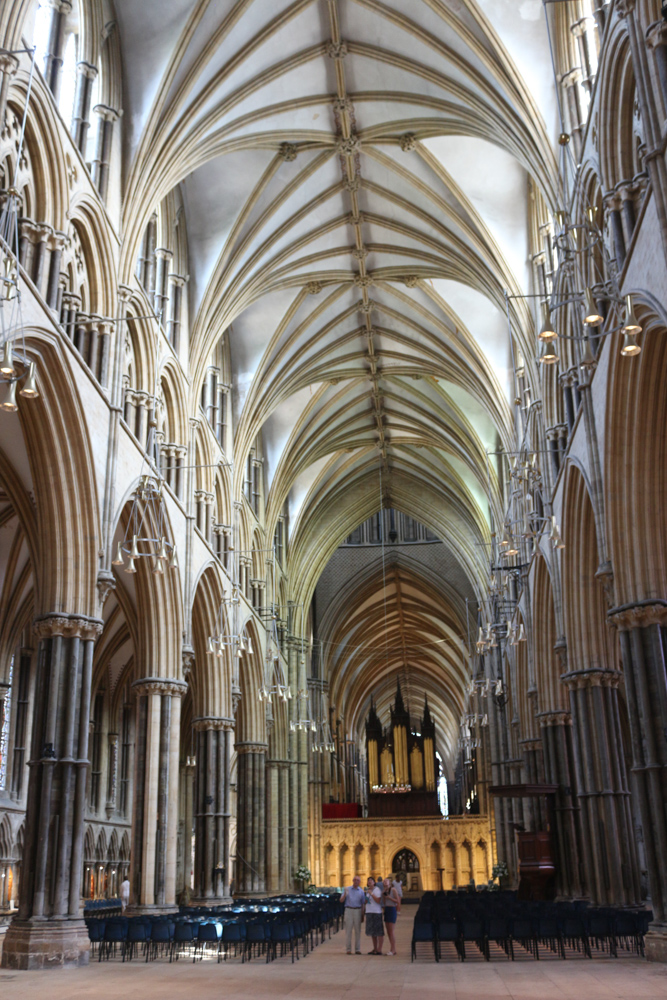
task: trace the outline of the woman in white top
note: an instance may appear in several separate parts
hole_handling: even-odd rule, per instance
[[[366,935],[372,938],[373,948],[368,954],[373,955],[382,955],[384,935],[382,908],[382,890],[370,876],[367,881],[365,915]]]

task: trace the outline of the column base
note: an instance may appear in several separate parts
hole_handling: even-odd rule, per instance
[[[129,904],[122,913],[126,916],[176,914],[179,912],[179,906],[175,904],[166,905],[168,904]]]
[[[82,919],[35,919],[21,920],[14,918],[8,928],[3,941],[1,967],[6,969],[29,970],[39,970],[51,968],[67,968],[86,966],[89,961],[90,942],[86,925]]]
[[[216,906],[230,904],[233,900],[232,895],[219,895],[221,896],[209,897],[192,896],[190,900],[189,906]]]
[[[645,937],[645,956],[647,961],[658,962],[667,962],[667,925],[652,923]]]

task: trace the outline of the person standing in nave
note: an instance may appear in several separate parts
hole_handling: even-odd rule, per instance
[[[354,876],[352,885],[345,888],[341,897],[341,901],[344,905],[344,923],[346,938],[346,954],[352,954],[352,935],[354,931],[355,943],[355,954],[361,954],[361,923],[364,918],[365,903],[366,899],[364,891],[361,887],[361,880],[360,876]]]

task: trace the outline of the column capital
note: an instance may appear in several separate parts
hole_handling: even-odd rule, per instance
[[[189,274],[187,275],[180,275],[175,273],[171,273],[167,276],[174,286],[179,287],[183,287],[189,282],[190,278]]]
[[[531,751],[540,750],[543,748],[542,740],[539,738],[527,738],[529,739],[519,740],[518,745],[527,751]]]
[[[647,627],[653,625],[667,625],[667,602],[663,602],[649,599],[649,600],[619,606],[610,610],[607,616],[608,623],[620,631],[628,631],[635,628]]]
[[[235,742],[235,749],[237,754],[252,753],[266,753],[268,750],[268,743],[249,741]]]
[[[14,76],[18,70],[19,60],[17,56],[6,50],[0,50],[0,72],[1,72],[10,76]]]
[[[118,297],[119,301],[125,304],[130,302],[134,294],[134,290],[130,286],[122,284],[119,284],[118,289]]]
[[[94,80],[98,74],[98,70],[96,66],[84,60],[77,62],[77,72],[82,75],[85,76],[89,79]]]
[[[80,638],[86,640],[93,640],[101,635],[104,627],[103,620],[80,615],[55,612],[39,616],[33,621],[33,631],[36,637],[43,639],[58,636],[69,638]]]
[[[535,718],[539,720],[540,727],[544,728],[551,726],[572,726],[572,720],[571,714],[568,710],[562,709],[551,711],[537,712]]]
[[[133,682],[132,687],[140,695],[157,694],[181,697],[186,693],[188,686],[186,682],[176,679],[148,677]]]
[[[97,104],[93,107],[93,111],[101,118],[105,121],[115,122],[117,120],[123,115],[123,111],[115,109],[103,104]]]
[[[173,257],[173,252],[167,248],[160,247],[155,249],[155,256],[162,259],[167,260],[171,260]]]
[[[615,12],[620,19],[624,19],[634,12],[636,5],[636,0],[616,0],[615,8]]]
[[[233,731],[235,727],[235,720],[231,718],[223,717],[205,716],[207,717],[198,717],[194,719],[192,724],[194,729],[198,731],[214,730],[217,731]]]
[[[561,680],[571,689],[576,689],[598,687],[610,687],[617,688],[622,680],[622,675],[620,671],[612,669],[599,667],[595,667],[586,669],[571,671],[561,675]]]

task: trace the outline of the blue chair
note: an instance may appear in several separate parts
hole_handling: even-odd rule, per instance
[[[101,961],[103,957],[108,961],[112,953],[116,954],[117,945],[121,945],[124,951],[124,944],[127,932],[127,927],[126,923],[116,920],[109,920],[106,925],[103,939],[100,943],[98,960]]]
[[[267,961],[276,959],[278,945],[280,945],[280,953],[281,957],[285,955],[288,947],[290,951],[292,963],[294,963],[294,955],[295,951],[293,934],[289,925],[284,923],[274,923],[270,925],[270,946],[267,955]]]
[[[198,953],[200,960],[203,959],[204,952],[208,950],[209,945],[214,945],[218,956],[218,960],[220,960],[220,945],[222,934],[222,926],[219,922],[207,921],[199,924],[197,937],[193,957],[193,962],[196,960]]]
[[[234,948],[234,958],[238,955],[239,947],[241,950],[242,963],[245,959],[245,943],[248,925],[234,922],[229,923],[225,923],[222,928],[222,936],[221,940],[223,957],[226,962],[232,944]]]
[[[186,950],[190,953],[192,953],[195,934],[195,927],[190,921],[178,921],[175,925],[174,932],[172,937],[170,953],[170,962],[178,959],[181,951]]]
[[[419,943],[429,943],[433,950],[435,960],[438,961],[438,957],[435,936],[435,929],[433,923],[416,917],[413,926],[413,931],[411,949],[411,961],[414,961],[416,957],[416,945]]]
[[[150,930],[150,934],[146,950],[146,961],[156,959],[159,953],[163,953],[171,950],[171,944],[174,925],[165,920],[157,920],[153,922]]]
[[[253,955],[253,950],[256,949],[258,957],[266,952],[267,944],[267,940],[270,940],[269,926],[259,922],[246,925],[246,929],[245,956],[249,962]]]
[[[135,953],[138,949],[137,946],[141,944],[145,952],[149,934],[149,930],[143,920],[130,920],[128,925],[123,956],[123,961],[132,959]]]

